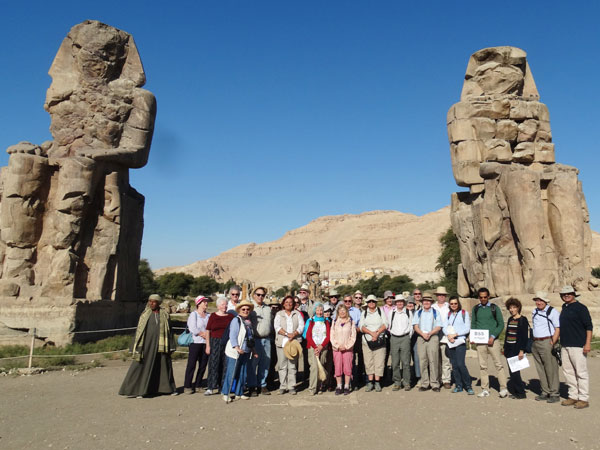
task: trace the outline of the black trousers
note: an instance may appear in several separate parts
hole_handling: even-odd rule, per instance
[[[189,347],[189,354],[185,373],[184,388],[196,388],[200,387],[202,379],[208,363],[209,357],[206,353],[206,344],[192,343]],[[198,370],[196,376],[195,382],[192,384],[194,373],[198,363]]]

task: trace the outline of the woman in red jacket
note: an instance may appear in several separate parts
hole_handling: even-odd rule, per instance
[[[319,379],[319,361],[321,364],[322,372],[327,359],[327,353],[329,349],[330,335],[330,322],[324,318],[324,306],[320,303],[315,303],[315,315],[307,321],[304,329],[303,336],[306,340],[310,368],[309,387],[309,391],[315,396],[319,391],[319,387],[326,378],[326,376],[321,378],[321,383],[318,383]],[[322,386],[321,392],[325,391],[327,386]]]

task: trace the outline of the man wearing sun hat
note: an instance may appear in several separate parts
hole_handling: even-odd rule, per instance
[[[560,339],[562,350],[563,371],[568,389],[568,398],[560,404],[564,406],[573,406],[577,409],[589,408],[589,375],[587,365],[587,355],[590,351],[593,326],[591,317],[588,308],[577,300],[575,289],[571,286],[564,286],[559,293],[564,305],[560,315]]]
[[[413,333],[412,320],[412,312],[406,309],[406,301],[403,295],[395,295],[395,309],[391,312],[389,324],[390,342],[390,351],[392,362],[392,370],[394,386],[392,390],[397,391],[403,387],[408,392],[411,388],[411,369],[410,365],[411,359],[411,337]]]
[[[559,402],[559,368],[558,361],[552,353],[554,345],[559,341],[560,329],[559,315],[558,311],[549,305],[550,301],[547,297],[547,293],[542,291],[538,291],[533,298],[536,305],[532,313],[532,328],[534,341],[532,347],[532,353],[539,378],[542,392],[534,398],[539,401],[546,401],[549,403],[554,403]]]
[[[451,388],[451,376],[452,368],[448,353],[447,338],[445,338],[443,331],[439,330],[438,337],[440,341],[439,349],[440,353],[440,368],[439,372],[441,376],[441,384],[444,388],[449,389]],[[448,293],[444,286],[438,286],[434,294],[436,302],[433,304],[432,308],[439,312],[443,327],[446,324],[450,309],[447,301]]]
[[[267,385],[267,380],[271,359],[271,337],[273,333],[273,324],[271,311],[271,307],[265,304],[265,299],[267,292],[266,288],[259,286],[254,289],[252,293],[252,301],[254,308],[250,315],[250,320],[252,324],[254,335],[254,350],[257,357],[251,359],[247,380],[250,394],[256,396],[260,394],[266,395],[270,395]]]

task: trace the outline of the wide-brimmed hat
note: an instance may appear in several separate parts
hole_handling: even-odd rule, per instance
[[[407,304],[411,303],[416,305],[416,302],[413,296],[411,295],[410,294],[407,298]]]
[[[148,299],[148,301],[153,301],[162,302],[163,300],[161,296],[157,294],[151,294]]]
[[[354,295],[358,294],[363,295],[363,294],[360,290],[356,290],[354,293]]]
[[[299,289],[298,292],[303,291],[309,292],[310,291],[309,288],[308,284],[304,283],[303,283]]]
[[[395,296],[394,300],[395,302],[402,301],[405,303],[406,303],[406,299],[403,295],[399,294]]]
[[[560,295],[569,294],[574,294],[575,296],[576,292],[575,289],[570,285],[566,285],[562,287],[559,293]]]
[[[250,311],[253,311],[254,307],[254,305],[251,301],[247,300],[243,300],[243,301],[237,304],[235,308],[236,312],[240,313],[239,312],[240,308],[245,306],[249,306],[250,307]]]
[[[255,287],[252,291],[252,295],[254,295],[258,289],[260,289],[264,291],[264,292],[266,296],[267,290],[266,288],[262,286],[257,286],[259,287]]]
[[[422,300],[433,300],[433,297],[431,292],[429,291],[425,291],[422,295]]]
[[[324,312],[331,311],[333,311],[333,308],[331,304],[330,303],[326,303],[324,307]]]
[[[367,296],[366,301],[365,303],[369,303],[369,302],[373,301],[377,303],[377,297],[374,295],[372,294]]]
[[[328,297],[334,297],[332,296],[338,297],[339,295],[337,291],[338,290],[332,289],[329,292]]]
[[[438,286],[435,291],[434,294],[437,295],[448,295],[448,293],[445,287],[443,286]]]
[[[297,340],[289,340],[282,349],[286,358],[292,360],[298,357],[302,357],[302,348],[300,344]]]
[[[392,291],[388,290],[386,291],[385,291],[383,296],[384,300],[388,298],[389,297],[394,297],[394,293]]]
[[[200,295],[195,298],[195,305],[197,306],[202,302],[208,302],[209,300],[208,298],[202,295]]]
[[[543,301],[546,303],[550,303],[550,301],[547,297],[547,293],[544,291],[536,291],[536,293],[534,297],[533,296],[533,300],[537,300],[538,299]]]

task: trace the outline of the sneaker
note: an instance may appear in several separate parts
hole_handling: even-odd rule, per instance
[[[430,387],[424,387],[422,386],[418,388],[420,392],[424,392],[430,389],[428,388]]]
[[[404,388],[404,391],[410,391],[412,389],[410,385],[406,385]]]
[[[561,404],[563,406],[572,406],[576,404],[577,402],[577,400],[570,398],[567,399],[562,401]]]
[[[397,384],[394,384],[393,388],[392,386],[392,391],[399,391],[401,388],[401,386]]]
[[[349,395],[351,391],[350,390],[349,388],[344,388],[343,394],[345,395]]]
[[[241,399],[244,400],[248,400],[250,397],[244,394],[240,396],[236,396],[235,399],[237,400]]]
[[[511,394],[509,397],[509,398],[514,399],[524,399],[526,398],[526,394]]]
[[[231,401],[230,397],[227,395],[222,395],[222,398],[225,403],[230,403]]]
[[[455,387],[452,391],[452,393],[456,393],[463,392],[463,388],[459,387]]]
[[[289,392],[291,395],[296,395],[297,393],[295,389],[290,389]]]
[[[213,391],[211,389],[207,389],[204,393],[203,395],[205,396],[209,396],[213,394]]]
[[[556,403],[560,401],[560,398],[557,396],[551,396],[547,399],[547,403]]]
[[[260,394],[263,395],[271,395],[271,393],[267,387],[265,386],[263,386],[260,391]]]
[[[184,388],[184,393],[190,395],[190,394],[194,394],[195,392],[195,390],[191,388]]]
[[[574,406],[575,409],[581,409],[588,408],[589,406],[589,402],[580,400],[579,402],[578,400]]]
[[[451,384],[449,383],[444,383],[443,386],[446,389],[451,389]]]
[[[377,392],[381,392],[382,390],[382,388],[379,382],[375,382],[374,385],[375,391]]]
[[[284,389],[279,389],[278,394],[281,395],[285,394],[286,392],[286,390]]]
[[[260,388],[256,387],[257,388],[251,388],[249,391],[249,395],[254,397],[258,397],[260,392]]]
[[[549,396],[545,394],[542,394],[535,397],[536,402],[537,401],[547,401],[549,397]]]
[[[374,387],[372,383],[367,383],[366,387],[365,388],[365,392],[369,392],[373,390]]]
[[[341,387],[337,387],[335,390],[335,395],[337,396],[342,394],[342,390]]]
[[[485,390],[483,390],[479,395],[478,393],[478,397],[482,398],[487,397],[489,397],[489,391]]]
[[[499,397],[502,398],[506,398],[508,395],[508,390],[506,389],[501,389],[499,393]]]
[[[467,394],[470,395],[474,395],[475,393],[473,389],[472,388],[468,388],[467,390]]]
[[[440,392],[440,388],[438,387],[433,387],[432,390],[434,392]]]
[[[172,392],[170,395],[173,396],[178,396],[179,394],[179,392],[177,391]]]

